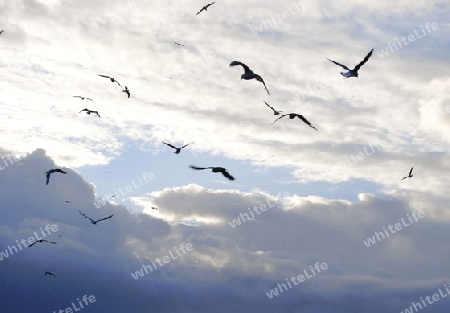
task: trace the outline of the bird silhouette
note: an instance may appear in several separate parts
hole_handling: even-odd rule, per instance
[[[209,7],[215,3],[215,1],[213,2],[208,4],[204,6],[203,7],[196,15],[200,14],[202,11],[207,11],[208,7]]]
[[[158,208],[152,206],[152,209],[160,211],[159,210]]]
[[[82,99],[80,100],[85,100],[85,99],[93,101],[93,99],[87,97],[77,96],[72,96],[74,97]]]
[[[173,42],[177,45],[180,46],[184,47],[186,46],[177,42]]]
[[[358,79],[358,71],[361,67],[361,66],[365,64],[371,56],[374,49],[371,49],[371,50],[366,56],[359,64],[355,66],[353,70],[350,69],[346,66],[335,61],[328,59],[330,61],[339,66],[340,66],[346,70],[348,71],[346,72],[340,72],[341,75],[345,77],[343,78],[357,77]]]
[[[3,30],[1,30],[0,33],[1,34],[5,31]]]
[[[120,83],[114,78],[106,75],[98,74],[98,75],[102,77],[109,78],[111,82],[115,83],[113,82],[115,82],[121,87],[122,87]]]
[[[50,169],[49,171],[45,172],[46,176],[46,185],[50,184],[49,183],[50,177],[50,175],[53,173],[57,172],[65,174],[67,174],[67,172],[66,172],[61,169]]]
[[[412,171],[413,173],[413,166],[410,170],[409,174],[407,174],[409,175],[404,177],[400,180],[403,180],[407,178],[412,178],[413,176]]]
[[[46,274],[44,275],[54,276],[55,277],[57,276],[53,273],[48,271],[44,273]]]
[[[221,167],[200,167],[192,166],[191,164],[190,168],[197,170],[212,169],[212,172],[217,173],[222,173],[222,175],[230,180],[235,180],[235,178],[229,174],[227,170],[225,168]]]
[[[231,66],[229,67],[241,65],[243,68],[245,72],[241,75],[241,79],[248,80],[255,79],[263,84],[268,94],[270,95],[270,92],[269,92],[263,79],[260,75],[254,73],[248,66],[243,63],[239,61],[232,61],[229,66]]]
[[[110,216],[97,220],[96,221],[90,218],[84,214],[79,210],[79,213],[85,217],[86,218],[90,220],[93,225],[97,225],[98,222],[111,218],[115,215],[113,214],[110,215]]]
[[[84,112],[84,111],[89,115],[92,113],[96,114],[99,118],[101,118],[98,112],[99,111],[96,111],[90,110],[86,108],[82,110],[78,113]]]
[[[130,97],[130,92],[127,86],[124,86],[124,89],[121,91],[127,93],[129,99]]]
[[[266,105],[267,106],[271,109],[272,109],[272,110],[274,113],[274,115],[278,115],[282,112],[284,111],[278,111],[276,110],[266,102],[264,100],[264,102]]]
[[[282,118],[286,116],[289,116],[289,119],[295,119],[293,118],[298,117],[300,119],[309,126],[317,131],[317,128],[312,125],[308,120],[301,115],[296,113],[288,113],[290,114],[285,114],[276,119],[271,125],[272,125],[277,121]]]
[[[45,242],[53,244],[57,244],[56,242],[48,241],[43,239],[39,239],[41,240],[38,240],[28,246],[29,247],[31,247],[37,243],[41,243]]]
[[[173,153],[178,154],[181,152],[181,148],[182,149],[193,143],[193,142],[189,144],[187,144],[183,146],[178,148],[169,143],[163,142],[162,140],[162,143],[176,150],[176,151]]]

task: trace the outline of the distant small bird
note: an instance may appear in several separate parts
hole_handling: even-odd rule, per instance
[[[229,174],[227,170],[225,168],[219,167],[200,167],[192,166],[191,164],[190,168],[197,170],[212,169],[212,172],[217,173],[219,172],[223,174],[222,175],[230,180],[235,180],[235,178]]]
[[[85,217],[86,218],[90,220],[93,225],[95,225],[99,222],[113,217],[114,215],[115,214],[111,214],[110,216],[97,220],[96,221],[90,218],[84,214],[79,210],[79,213]]]
[[[127,86],[125,86],[125,88],[121,91],[127,93],[129,99],[130,97],[130,92]]]
[[[298,117],[300,119],[309,126],[317,131],[317,128],[313,126],[310,122],[303,117],[304,116],[299,114],[293,113],[289,113],[291,114],[285,114],[276,119],[271,125],[272,125],[277,121],[282,118],[286,116],[289,116],[290,119],[295,119],[293,118]]]
[[[45,242],[53,244],[58,244],[55,242],[53,242],[42,239],[41,239],[39,240],[38,240],[28,246],[29,247],[31,247],[37,243],[41,243]]]
[[[158,208],[152,206],[152,209],[160,211],[159,210]]]
[[[215,4],[215,0],[214,2],[208,4],[203,7],[196,15],[200,14],[202,11],[207,11],[208,7],[214,4]]]
[[[182,149],[193,143],[193,142],[189,144],[187,144],[179,148],[176,147],[169,143],[161,142],[166,145],[167,145],[172,148],[176,150],[176,151],[173,153],[178,154],[181,152],[181,148]]]
[[[99,118],[101,118],[98,112],[99,111],[96,111],[90,110],[86,108],[82,110],[78,113],[84,112],[84,111],[89,115],[92,113],[96,114]]]
[[[412,171],[413,173],[413,166],[410,170],[409,174],[407,174],[409,175],[404,177],[400,180],[403,180],[407,178],[412,178],[413,176]]]
[[[266,102],[264,100],[264,102],[266,105],[267,106],[271,109],[273,110],[274,114],[274,115],[278,115],[282,112],[284,111],[278,111],[276,110]]]
[[[85,99],[93,101],[93,99],[87,97],[77,96],[72,96],[74,97],[82,99],[80,100],[85,100]]]
[[[3,30],[1,30],[0,33],[1,34],[5,31]]]
[[[102,77],[109,78],[111,82],[115,83],[113,82],[115,82],[121,87],[122,87],[120,83],[116,80],[115,79],[115,78],[105,75],[97,74]]]
[[[177,42],[173,42],[177,45],[179,46],[186,47],[184,45]]]
[[[44,273],[46,274],[44,275],[48,275],[56,277],[57,276],[53,273],[48,271]]]
[[[243,63],[239,61],[232,61],[229,66],[231,67],[234,66],[241,65],[243,68],[245,72],[245,73],[241,75],[241,79],[247,80],[254,79],[258,80],[259,82],[263,83],[264,86],[268,94],[270,95],[270,93],[268,90],[264,81],[260,75],[254,73],[248,66]]]
[[[341,75],[345,77],[343,78],[357,77],[358,79],[358,71],[362,65],[364,65],[368,60],[371,56],[374,49],[372,49],[361,62],[357,65],[355,67],[353,70],[350,69],[346,66],[335,61],[333,61],[327,58],[329,61],[339,66],[340,66],[346,70],[348,71],[346,72],[340,72]]]
[[[66,199],[65,203],[71,203],[71,201],[67,200]]]
[[[66,172],[61,169],[50,169],[49,171],[45,172],[46,176],[46,185],[50,184],[49,183],[50,177],[50,175],[53,173],[57,172],[65,174],[67,174],[67,172]]]

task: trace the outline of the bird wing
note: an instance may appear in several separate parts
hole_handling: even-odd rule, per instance
[[[117,80],[114,80],[121,88],[122,86]]]
[[[204,168],[206,167],[198,167],[190,165],[189,167],[196,170],[202,170],[210,168],[208,167]]]
[[[101,118],[98,112],[99,111],[90,111],[93,113],[97,114],[98,117]]]
[[[233,176],[229,174],[227,170],[225,170],[220,173],[222,173],[224,177],[228,178],[230,180],[234,180],[234,177]]]
[[[163,142],[161,143],[165,144],[174,149],[178,149],[176,147],[171,144]]]
[[[37,243],[38,242],[35,242],[31,244],[27,247],[31,247]]]
[[[266,102],[264,100],[264,102],[266,105],[267,106],[273,110],[275,113],[276,110]]]
[[[283,117],[288,115],[289,114],[286,114],[282,115],[278,118],[271,124],[269,125],[272,125],[277,121]]]
[[[403,180],[409,177],[404,177],[400,180]]]
[[[109,216],[98,220],[95,222],[99,222],[113,217],[115,215],[113,214],[112,214]]]
[[[94,100],[90,98],[89,98],[85,98],[92,101]]]
[[[185,145],[181,147],[179,148],[182,149],[186,147],[191,144],[193,143],[190,143]]]
[[[61,169],[57,169],[57,172],[64,173],[62,174],[67,174],[67,172],[65,172],[65,171]]]
[[[98,74],[99,76],[107,78],[112,78],[110,76]]]
[[[298,115],[298,116],[301,120],[312,128],[315,128],[313,129],[317,130],[308,120],[301,115]]]
[[[373,50],[373,48],[359,64],[355,66],[354,71],[358,71],[362,65],[363,65],[368,61],[372,54]]]
[[[86,107],[85,109],[81,110],[79,113],[83,112],[84,111],[88,112],[89,111]]]
[[[409,175],[410,177],[411,175],[413,170],[413,166],[410,170]]]
[[[83,99],[82,98],[84,97],[78,96],[72,96],[75,97]]]
[[[52,173],[48,172],[46,174],[46,185],[50,184],[49,183],[50,175]]]
[[[331,60],[327,58],[329,61],[337,65],[342,67],[343,68],[347,70],[350,70],[348,67],[335,61]]]
[[[243,70],[247,73],[249,71],[250,71],[249,67],[243,63],[239,61],[232,61],[229,66],[235,66],[240,65],[245,69]]]
[[[92,222],[96,222],[95,221],[84,214],[79,210],[80,211],[78,212],[86,218],[92,221]]]
[[[270,95],[270,93],[267,88],[265,83],[261,76],[260,76],[256,74],[255,75],[256,79],[260,82],[263,83],[264,86],[268,94]]]
[[[195,14],[197,15],[206,9],[205,8],[205,7],[203,7],[200,11]]]

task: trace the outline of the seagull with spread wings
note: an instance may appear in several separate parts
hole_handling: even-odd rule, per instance
[[[174,41],[175,44],[179,46],[185,47],[185,45],[179,43]]]
[[[363,65],[368,61],[371,56],[374,49],[371,49],[371,50],[366,56],[359,64],[355,66],[353,70],[349,69],[346,65],[341,64],[335,61],[328,59],[331,62],[339,66],[340,66],[346,70],[348,71],[339,73],[345,78],[356,77],[358,78],[358,71],[361,67]]]
[[[101,118],[98,112],[99,111],[96,111],[90,110],[86,108],[82,110],[78,113],[84,112],[84,111],[89,115],[92,113],[96,114],[99,118]]]
[[[38,240],[26,247],[31,247],[37,243],[41,243],[45,242],[53,244],[58,244],[55,242],[53,242],[42,239]]]
[[[128,95],[128,98],[130,98],[130,91],[127,86],[124,86],[124,89],[121,91],[124,92]]]
[[[410,170],[409,174],[407,174],[409,175],[404,177],[400,180],[403,180],[407,178],[412,178],[413,176],[412,171],[413,173],[413,166]]]
[[[234,66],[238,66],[238,65],[242,66],[245,72],[241,75],[241,79],[248,80],[255,79],[263,84],[268,94],[270,95],[270,92],[269,92],[263,79],[260,75],[254,73],[248,66],[243,63],[239,61],[232,61],[229,66],[231,67]]]
[[[215,0],[214,2],[208,4],[204,6],[203,7],[196,15],[200,14],[202,11],[207,11],[208,7],[209,7],[214,4],[215,4]]]
[[[53,273],[48,271],[44,273],[46,274],[44,275],[54,276],[55,277],[57,276]]]
[[[63,174],[67,174],[67,172],[66,172],[61,169],[50,169],[49,171],[45,172],[46,176],[46,185],[48,185],[49,184],[50,176],[52,173],[58,172]]]
[[[111,214],[110,216],[97,220],[96,221],[90,218],[84,214],[79,210],[79,213],[85,217],[86,218],[90,220],[93,225],[95,225],[99,222],[113,217],[114,215],[115,214]]]
[[[221,167],[200,167],[192,166],[191,164],[190,168],[197,170],[212,169],[212,172],[217,173],[222,173],[222,175],[230,180],[235,180],[235,178],[229,174],[227,170],[225,168]]]
[[[264,102],[268,108],[269,107],[274,113],[274,115],[278,115],[282,112],[284,111],[278,111],[276,110],[266,102],[264,100]]]
[[[82,99],[80,100],[85,100],[85,99],[93,101],[93,99],[87,97],[77,96],[72,96],[74,97]]]
[[[289,119],[295,119],[293,118],[298,117],[300,119],[309,126],[317,131],[317,128],[312,125],[308,120],[301,115],[296,113],[288,113],[290,114],[285,114],[276,119],[271,125],[272,125],[277,121],[282,118],[286,116],[289,116]]]
[[[193,143],[193,142],[189,144],[187,144],[183,146],[178,148],[169,143],[163,142],[162,140],[162,143],[176,150],[174,152],[175,154],[179,154],[181,152],[181,148],[182,149]]]
[[[115,82],[121,87],[122,87],[120,83],[114,78],[106,75],[98,74],[100,76],[105,78],[109,78],[111,82],[115,83],[113,82]]]

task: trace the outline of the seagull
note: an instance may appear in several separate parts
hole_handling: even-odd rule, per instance
[[[87,97],[77,96],[72,96],[74,97],[81,98],[81,100],[83,100],[87,99],[93,101],[93,99]]]
[[[91,221],[92,224],[95,225],[99,222],[113,217],[115,215],[113,214],[112,214],[109,216],[95,221],[92,219],[88,217],[79,210],[79,213]]]
[[[125,88],[121,91],[127,93],[129,99],[130,97],[130,92],[127,86],[125,86]]]
[[[317,128],[313,126],[310,122],[303,117],[304,116],[299,114],[293,113],[289,113],[291,114],[285,114],[276,119],[271,125],[272,125],[277,121],[283,117],[285,116],[289,116],[289,119],[295,119],[293,118],[297,117],[312,128],[316,130],[317,132]]]
[[[229,66],[234,66],[241,65],[244,69],[245,73],[241,75],[241,79],[247,80],[254,79],[258,80],[259,82],[263,83],[264,86],[268,94],[270,95],[270,94],[266,86],[264,81],[260,75],[256,74],[246,65],[241,62],[237,61],[232,61]]]
[[[219,167],[200,167],[192,166],[191,164],[190,168],[197,170],[212,169],[212,172],[217,173],[219,172],[223,174],[222,175],[230,180],[235,180],[235,178],[229,174],[227,170],[225,168]]]
[[[56,242],[53,242],[42,239],[41,239],[39,240],[38,240],[28,246],[29,247],[31,247],[37,243],[41,243],[45,242],[53,244],[56,244]]]
[[[208,7],[214,4],[215,2],[215,1],[213,2],[208,4],[203,7],[196,15],[197,15],[203,11],[207,11]]]
[[[98,117],[101,118],[98,112],[99,111],[96,111],[90,110],[86,108],[82,110],[78,113],[84,112],[82,111],[87,111],[85,112],[89,115],[92,113],[97,114]]]
[[[50,176],[52,173],[57,172],[65,174],[66,174],[68,173],[60,169],[50,169],[49,171],[45,172],[46,176],[46,185],[48,185],[49,184]]]
[[[44,275],[48,275],[56,277],[56,275],[55,274],[48,271],[44,273],[46,274]]]
[[[158,208],[152,206],[152,209],[160,211],[159,210]]]
[[[374,49],[373,48],[359,64],[355,66],[353,70],[351,70],[346,66],[335,61],[333,61],[329,59],[328,60],[339,66],[340,66],[346,70],[348,71],[339,73],[345,78],[356,77],[358,78],[358,71],[362,65],[364,65],[368,60],[371,56]]]
[[[111,81],[112,82],[114,83],[115,82],[121,87],[122,87],[120,83],[116,80],[115,79],[115,78],[105,75],[97,74],[102,77],[109,78]]]
[[[177,45],[179,46],[186,47],[184,45],[177,42],[173,42]]]
[[[404,177],[400,180],[403,180],[407,178],[412,178],[413,176],[412,171],[413,173],[413,166],[410,170],[409,174],[407,174],[409,175]]]
[[[271,109],[273,110],[274,114],[274,115],[278,115],[283,111],[278,111],[276,110],[266,102],[264,100],[264,102],[266,105],[267,106]]]
[[[176,151],[173,153],[178,154],[181,152],[181,148],[182,149],[189,145],[193,143],[193,142],[189,144],[187,144],[179,148],[176,147],[171,144],[163,142],[162,143],[167,145],[172,148],[176,150]]]

